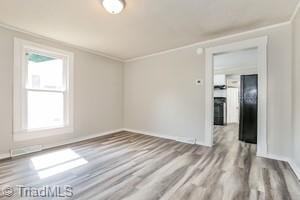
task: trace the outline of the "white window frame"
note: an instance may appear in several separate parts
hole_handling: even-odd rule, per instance
[[[74,129],[73,110],[73,69],[74,57],[73,53],[43,45],[17,38],[14,38],[14,102],[13,137],[15,141],[29,140],[43,137],[47,137],[56,135],[61,134],[73,133]],[[43,55],[56,58],[62,59],[64,64],[64,87],[63,91],[64,97],[64,126],[36,129],[27,129],[27,91],[38,91],[35,89],[27,87],[27,61],[25,55],[28,52],[32,52]]]

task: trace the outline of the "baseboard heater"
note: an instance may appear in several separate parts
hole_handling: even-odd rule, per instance
[[[32,153],[42,151],[43,149],[42,145],[33,145],[35,146],[31,146],[15,149],[11,149],[10,151],[10,155],[11,157],[15,157],[18,156]]]

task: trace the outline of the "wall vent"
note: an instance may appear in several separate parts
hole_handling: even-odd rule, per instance
[[[26,154],[37,152],[42,150],[42,145],[34,145],[36,146],[31,146],[15,149],[13,149],[10,151],[11,157],[14,157]]]

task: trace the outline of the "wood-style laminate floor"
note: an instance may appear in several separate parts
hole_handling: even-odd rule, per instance
[[[280,200],[300,200],[300,185],[287,163],[283,162],[255,157],[256,146],[239,142],[237,136],[237,124],[215,128],[215,139],[216,145],[212,148],[188,144],[149,136],[126,132],[118,133],[92,140],[74,144],[10,160],[0,161],[0,187],[6,185],[15,187],[15,193],[11,198],[1,196],[4,199],[19,199],[16,185],[39,187],[43,185],[69,185],[73,187],[74,196],[70,199],[95,200],[105,199],[116,200],[120,199],[141,200],[168,199],[173,200]],[[39,170],[35,170],[31,157],[48,155],[45,166],[38,166]],[[67,171],[41,179],[38,173],[43,176],[55,173],[51,167],[57,170],[62,168]],[[80,166],[72,169],[66,170],[71,163],[75,163],[82,159],[87,162],[79,162]],[[55,154],[55,159],[51,160],[52,152],[62,152],[63,156]],[[46,166],[53,161],[56,166]],[[54,199],[52,198],[26,198],[30,199]]]

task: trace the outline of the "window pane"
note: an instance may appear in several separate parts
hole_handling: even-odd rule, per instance
[[[28,62],[28,85],[30,88],[43,89],[61,89],[63,86],[63,60],[49,57],[32,53],[26,53],[26,57]]]
[[[62,126],[64,122],[63,123],[64,115],[64,98],[63,93],[49,92],[43,92],[29,91],[28,94],[28,129],[45,128],[55,127],[58,126]]]

